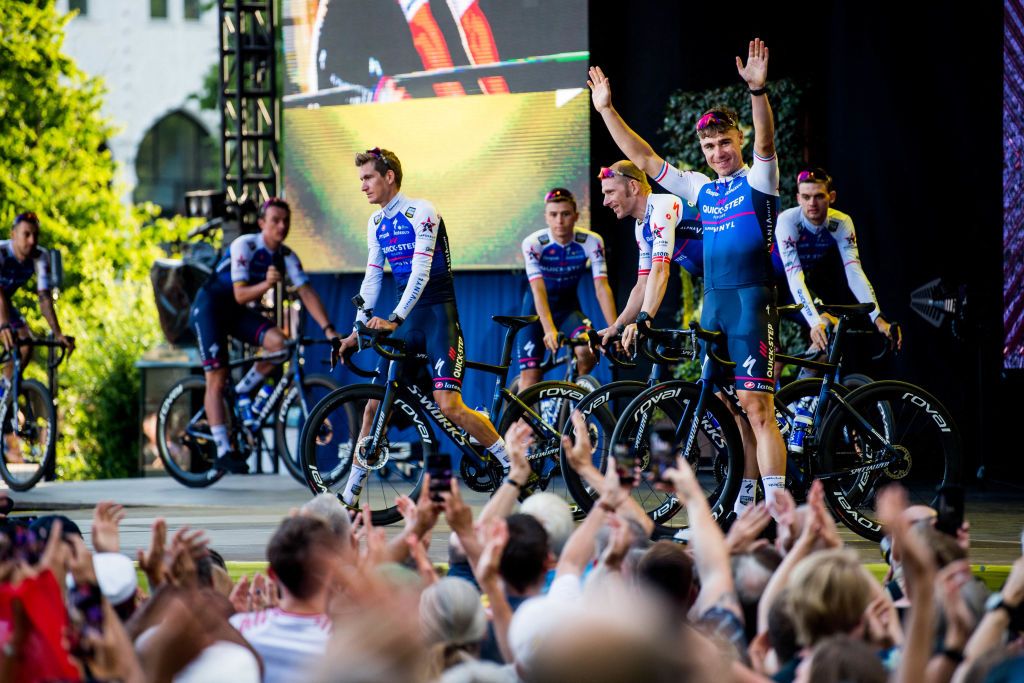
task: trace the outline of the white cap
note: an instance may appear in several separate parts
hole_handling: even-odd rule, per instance
[[[251,650],[234,642],[224,641],[216,641],[207,647],[190,663],[174,677],[175,683],[222,683],[227,680],[233,683],[260,683],[261,679],[259,663]]]
[[[112,606],[116,606],[130,599],[135,595],[138,585],[137,574],[132,560],[123,554],[110,552],[102,552],[93,555],[93,565],[100,589]]]

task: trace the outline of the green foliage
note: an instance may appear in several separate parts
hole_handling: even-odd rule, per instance
[[[660,132],[667,137],[663,155],[669,162],[683,169],[706,170],[706,163],[697,141],[695,126],[700,116],[709,109],[724,106],[738,112],[744,137],[744,147],[747,151],[753,143],[753,131],[749,123],[751,119],[751,100],[744,82],[699,92],[675,91],[668,100],[663,127]],[[795,175],[805,166],[804,155],[805,142],[802,125],[802,103],[807,90],[804,85],[790,78],[769,82],[769,97],[775,119],[775,141],[780,167],[780,186],[783,208],[792,205],[796,190]],[[750,154],[745,152],[745,158],[750,159]]]
[[[120,203],[114,181],[114,163],[103,144],[116,131],[99,113],[104,92],[101,80],[87,76],[61,50],[66,17],[60,17],[52,0],[38,3],[0,2],[0,141],[0,222],[8,226],[19,211],[33,210],[41,217],[41,245],[59,248],[64,254],[65,280],[55,307],[65,333],[77,337],[79,350],[61,370],[60,410],[61,440],[58,445],[58,467],[61,477],[123,476],[133,471],[137,452],[139,376],[133,365],[144,350],[161,338],[148,275],[153,259],[165,255],[158,245],[181,237],[194,222],[156,220],[157,207],[147,206],[128,210]],[[33,293],[22,291],[14,300],[36,332],[46,331]]]
[[[201,89],[197,92],[190,94],[187,99],[196,101],[200,109],[206,111],[219,111],[220,77],[220,69],[219,64],[215,62],[209,68],[204,76]]]

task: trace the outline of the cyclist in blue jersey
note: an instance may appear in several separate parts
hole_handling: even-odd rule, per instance
[[[586,337],[587,324],[577,295],[577,288],[589,261],[597,299],[608,325],[612,325],[616,317],[614,297],[608,284],[604,242],[596,233],[576,227],[578,215],[575,197],[565,188],[553,188],[545,197],[545,220],[548,226],[531,234],[522,241],[522,251],[530,290],[523,298],[522,315],[538,314],[539,321],[523,329],[518,340],[520,375],[518,387],[520,391],[540,381],[541,373],[539,367],[544,347],[553,353],[557,352],[559,331],[567,338]],[[597,361],[589,347],[576,347],[575,352],[579,374],[590,373]]]
[[[611,105],[611,85],[599,67],[591,67],[589,84],[593,102],[618,146],[634,164],[669,190],[698,205],[704,238],[704,300],[701,325],[725,333],[728,356],[737,363],[734,385],[748,420],[736,419],[744,440],[745,462],[744,478],[733,510],[738,515],[752,505],[759,473],[769,503],[785,485],[786,450],[774,416],[773,394],[775,385],[774,350],[777,336],[772,283],[771,253],[778,210],[778,163],[775,155],[773,118],[766,92],[768,49],[759,38],[749,42],[747,63],[737,56],[736,69],[750,89],[754,132],[754,162],[749,168],[742,159],[743,134],[739,128],[737,115],[723,108],[713,109],[701,116],[695,128],[708,166],[719,176],[714,182],[701,173],[672,168],[624,122]],[[653,312],[644,309],[638,315],[649,319]]]
[[[228,255],[217,265],[215,272],[199,291],[191,309],[190,324],[195,333],[206,378],[205,409],[217,452],[215,468],[234,473],[246,473],[248,467],[243,457],[232,448],[226,422],[223,395],[229,377],[228,358],[228,335],[253,346],[262,346],[268,353],[282,350],[285,340],[284,333],[268,319],[246,305],[261,300],[263,295],[286,277],[297,292],[308,313],[320,325],[327,339],[338,336],[315,290],[310,286],[298,256],[284,245],[290,226],[290,207],[284,200],[274,197],[263,203],[258,215],[259,233],[243,235],[231,242]],[[273,362],[256,362],[233,389],[240,398],[254,391],[273,369]]]
[[[7,351],[13,348],[15,341],[14,336],[24,339],[31,337],[31,333],[22,315],[13,305],[12,298],[15,292],[23,286],[35,275],[40,311],[53,333],[54,338],[70,350],[74,349],[74,339],[64,335],[55,312],[51,290],[49,254],[47,250],[38,246],[39,220],[34,212],[26,212],[17,215],[12,226],[11,239],[0,241],[0,342]],[[27,363],[32,349],[26,346],[21,349],[23,364]],[[4,373],[11,373],[9,363]]]
[[[695,276],[702,275],[701,227],[696,207],[674,195],[653,193],[645,175],[631,162],[623,160],[599,170],[604,206],[611,208],[619,220],[629,215],[635,219],[634,233],[639,252],[637,281],[622,312],[612,325],[600,331],[603,346],[617,333],[622,333],[622,344],[629,348],[635,339],[636,327],[633,321],[642,310],[653,316],[657,312],[665,293],[670,270],[670,262],[675,262]]]
[[[428,358],[434,399],[445,416],[479,442],[507,468],[510,460],[504,442],[486,416],[467,407],[462,400],[461,388],[465,362],[465,347],[456,306],[448,238],[443,220],[432,204],[426,200],[409,198],[401,192],[403,172],[399,158],[391,151],[375,148],[354,156],[363,190],[369,203],[379,205],[380,209],[372,214],[367,225],[368,262],[360,293],[365,305],[357,318],[372,329],[392,331],[394,337],[407,340],[410,351],[422,351]],[[379,296],[385,261],[389,263],[398,286],[399,300],[387,320],[371,314]],[[354,507],[368,471],[354,462],[341,501]],[[369,401],[364,413],[361,437],[367,436],[378,401]],[[354,330],[342,343],[342,357],[359,342]],[[387,374],[385,368],[376,381],[384,382]]]
[[[773,252],[773,263],[777,277],[784,277],[794,301],[803,304],[801,312],[809,327],[812,349],[823,350],[827,347],[826,320],[832,317],[818,312],[814,302],[814,296],[808,286],[807,277],[830,280],[835,278],[836,272],[822,272],[831,255],[839,253],[849,288],[860,303],[873,303],[875,307],[870,316],[878,329],[899,349],[902,343],[899,334],[893,339],[893,328],[881,313],[874,290],[861,265],[853,221],[850,216],[833,208],[836,198],[832,179],[826,171],[820,168],[802,170],[797,176],[797,199],[799,206],[785,210],[780,214],[776,234],[776,248]]]

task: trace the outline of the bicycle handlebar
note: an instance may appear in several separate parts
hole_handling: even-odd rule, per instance
[[[14,341],[16,348],[25,346],[34,347],[42,347],[59,349],[59,352],[55,360],[46,364],[49,369],[55,369],[63,362],[70,359],[71,355],[73,354],[74,348],[69,350],[62,342],[56,340],[28,338],[24,339],[16,337]],[[0,355],[0,363],[6,362],[12,355],[11,350],[4,350]],[[74,344],[75,337],[65,336]]]
[[[635,368],[637,363],[630,361],[620,359],[613,349],[609,350],[601,345],[600,340],[595,332],[593,335],[589,335],[589,343],[592,350],[599,359],[603,356],[609,360],[614,366],[625,369]],[[621,334],[616,334],[610,338],[609,343],[613,344],[621,338]]]

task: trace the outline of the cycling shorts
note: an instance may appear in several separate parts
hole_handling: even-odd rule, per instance
[[[455,302],[450,301],[428,305],[416,304],[409,316],[392,334],[393,338],[406,340],[407,352],[426,355],[431,389],[461,392],[465,365],[465,345]],[[382,384],[387,380],[389,362],[382,357],[374,383]],[[410,363],[406,366],[413,375],[401,379],[405,381],[419,381],[422,377],[422,367],[415,363]]]
[[[539,321],[520,330],[517,336],[517,348],[520,372],[539,367],[543,359],[545,350],[543,343],[543,327]],[[568,339],[572,339],[589,330],[589,325],[584,315],[578,308],[578,302],[573,302],[576,306],[553,309],[551,311],[553,323],[558,331]],[[528,291],[524,298],[521,315],[525,316],[536,315],[535,307],[532,293]]]
[[[735,368],[724,372],[720,382],[733,382],[737,390],[774,393],[776,381],[774,364],[778,331],[778,319],[774,304],[773,290],[766,286],[751,286],[732,289],[716,289],[705,291],[701,324],[705,329],[723,332],[725,336],[724,349],[721,344],[716,350],[718,355],[737,364]]]
[[[211,371],[226,366],[228,359],[228,335],[251,346],[261,346],[266,332],[273,327],[272,321],[250,308],[211,295],[210,291],[204,287],[198,293],[190,311],[189,325],[195,334],[204,371]]]
[[[9,316],[11,329],[17,331],[27,327],[27,323],[23,316],[17,308],[10,304],[9,309]]]

